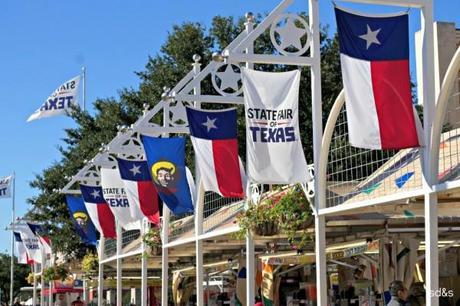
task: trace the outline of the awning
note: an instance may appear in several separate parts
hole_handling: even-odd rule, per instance
[[[52,291],[53,294],[68,293],[83,293],[83,289],[81,288],[53,288]],[[44,294],[45,296],[49,294],[49,288],[45,288],[47,289],[44,289]]]

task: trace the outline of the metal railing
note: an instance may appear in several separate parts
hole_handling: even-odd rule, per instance
[[[420,152],[419,148],[399,150],[373,150],[357,148],[350,145],[348,138],[348,129],[346,109],[344,105],[338,115],[332,136],[328,158],[326,177],[326,207],[333,207],[338,205],[363,201],[393,194],[399,192],[420,188],[422,184],[420,157]]]
[[[220,227],[233,225],[235,217],[238,213],[243,210],[244,206],[244,201],[239,198],[223,198],[218,194],[214,192],[206,192],[205,196],[203,214],[203,221],[204,219],[203,228],[203,233],[207,233],[212,231]]]
[[[178,215],[170,214],[169,231],[169,242],[171,242],[179,239],[183,239],[187,238],[194,237],[195,231],[194,212],[191,212]]]
[[[446,111],[443,122],[443,126],[439,148],[439,167],[437,177],[439,182],[451,181],[460,178],[460,101],[460,78],[457,78],[454,82],[454,86],[452,92],[449,97],[448,105]]]
[[[137,230],[129,230],[127,231],[123,230],[122,237],[122,249],[123,249],[132,243],[140,238],[141,238],[140,230],[136,229]],[[104,254],[104,258],[108,258],[116,255],[116,239],[107,239],[105,242]]]

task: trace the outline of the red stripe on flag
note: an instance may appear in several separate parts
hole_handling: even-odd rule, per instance
[[[371,61],[371,68],[372,84],[379,125],[382,149],[400,149],[414,147],[418,147],[419,145],[413,110],[411,94],[409,70],[409,60],[399,60],[397,61]]]
[[[145,182],[141,181],[137,182],[138,186],[138,193],[140,208],[143,214],[147,217],[149,221],[159,226],[160,221],[159,210],[158,195],[155,187],[153,182]]]
[[[102,229],[103,233],[102,233],[105,238],[116,238],[115,223],[115,221],[114,216],[109,207],[107,204],[96,204],[97,206],[97,210],[99,222]]]
[[[214,160],[214,164],[218,186],[221,194],[225,197],[232,197],[243,198],[244,196],[238,156],[238,144],[236,139],[228,139],[224,140],[212,140],[212,147]]]

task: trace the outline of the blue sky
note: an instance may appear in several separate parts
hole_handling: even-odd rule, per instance
[[[36,174],[60,159],[57,146],[62,145],[63,128],[74,126],[70,118],[58,117],[26,123],[28,117],[58,85],[80,73],[82,65],[87,66],[87,95],[89,104],[97,98],[117,96],[118,90],[127,87],[136,88],[139,82],[133,71],[142,71],[149,55],[155,55],[173,24],[179,24],[185,21],[195,21],[208,25],[214,15],[231,15],[237,17],[248,11],[259,13],[268,12],[278,4],[278,0],[230,0],[226,1],[204,0],[187,1],[183,0],[158,1],[140,0],[99,0],[63,1],[5,0],[0,2],[0,126],[0,176],[17,172],[17,215],[22,215],[29,208],[25,200],[37,193],[27,185]],[[435,2],[435,20],[454,21],[460,28],[460,1],[439,1]],[[9,249],[10,234],[3,230],[10,222],[11,200],[0,200],[3,212],[0,216],[0,252]],[[320,0],[320,23],[331,25],[331,32],[335,30],[332,1]],[[382,12],[400,10],[393,8],[372,7],[361,5],[345,5],[350,8],[363,9],[369,12]],[[296,0],[290,11],[307,11],[309,3],[305,0]],[[411,33],[419,28],[419,13],[414,8],[411,13]]]

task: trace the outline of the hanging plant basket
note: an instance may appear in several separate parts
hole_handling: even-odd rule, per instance
[[[30,272],[26,278],[26,281],[29,283],[27,284],[33,285],[33,281],[34,277],[32,272]],[[41,279],[41,277],[42,276],[38,275],[36,277],[36,282],[39,283],[40,283]]]
[[[302,230],[310,228],[314,225],[314,218],[313,216],[309,216],[303,220],[302,221],[298,226],[298,230]]]
[[[68,277],[69,273],[68,269],[62,265],[56,265],[58,266],[48,268],[44,270],[43,275],[45,281],[59,280],[63,281]]]
[[[153,256],[157,256],[161,255],[162,250],[161,229],[158,227],[154,226],[154,227],[149,228],[147,232],[142,236],[143,242],[146,244],[147,248],[147,253]]]
[[[273,236],[279,234],[279,228],[277,223],[273,221],[265,221],[265,222],[258,224],[252,228],[253,233],[259,236]]]
[[[162,252],[162,247],[160,246],[148,246],[147,249],[148,254],[150,254],[152,256],[161,256]]]
[[[85,274],[89,275],[93,275],[97,274],[99,267],[99,262],[98,258],[96,254],[92,252],[89,252],[83,257],[82,262],[82,269]]]

